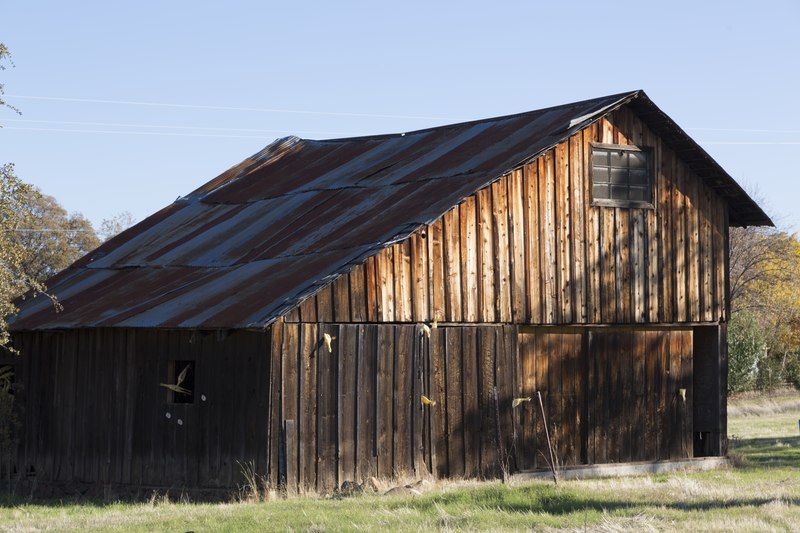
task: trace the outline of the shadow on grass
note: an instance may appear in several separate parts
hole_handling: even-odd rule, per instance
[[[732,439],[730,445],[730,451],[744,457],[745,461],[739,468],[743,469],[800,467],[800,437],[781,437],[779,438],[766,438]]]
[[[650,506],[653,502],[631,499],[599,498],[595,495],[564,488],[555,489],[549,485],[537,484],[523,487],[491,486],[460,490],[442,494],[431,494],[418,499],[386,499],[381,505],[388,508],[409,507],[425,512],[436,512],[439,507],[456,513],[459,509],[478,508],[491,508],[510,513],[547,513],[553,515],[566,515],[590,511],[607,512],[633,510]],[[737,469],[751,471],[762,469],[800,468],[800,437],[731,439],[731,453],[740,455],[745,459]],[[64,498],[31,498],[0,491],[0,509],[31,505],[54,508],[63,508],[77,505],[97,508],[118,505],[119,501],[111,501],[78,495]],[[700,511],[762,506],[771,502],[770,498],[755,497],[746,498],[690,502],[684,501],[664,501],[657,504],[675,510]],[[120,501],[127,503],[152,501],[156,505],[167,502],[165,498],[145,498],[127,499],[121,497]],[[800,505],[800,498],[784,501],[791,505]],[[179,496],[168,501],[177,502],[182,501]],[[202,498],[191,503],[207,503]]]
[[[193,499],[179,492],[171,493],[166,490],[153,490],[149,492],[142,491],[142,494],[135,497],[130,496],[114,498],[104,498],[94,495],[87,495],[79,493],[57,496],[28,495],[23,492],[12,493],[6,490],[0,490],[0,509],[15,508],[23,506],[55,508],[66,508],[76,506],[99,508],[103,508],[121,505],[135,505],[148,504],[154,506],[173,504],[195,504],[199,505],[211,503],[229,503],[238,500],[231,494],[224,498],[209,499],[199,498]]]
[[[655,505],[661,507],[683,511],[701,511],[728,510],[750,507],[759,507],[772,503],[774,499],[763,497],[724,499],[717,499],[689,502],[680,499],[654,502],[647,499],[623,499],[601,498],[561,488],[538,486],[512,488],[496,487],[436,495],[416,500],[388,504],[397,507],[412,507],[424,512],[435,512],[441,509],[454,514],[466,509],[491,509],[514,514],[546,514],[562,516],[589,512],[635,514]],[[788,505],[800,505],[800,499],[781,500]]]

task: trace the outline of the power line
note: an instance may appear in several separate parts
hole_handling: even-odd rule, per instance
[[[192,109],[221,110],[257,112],[319,115],[360,117],[367,118],[385,118],[427,120],[441,120],[456,121],[465,119],[448,117],[363,113],[324,111],[288,109],[278,108],[263,108],[172,103],[80,98],[33,95],[15,95],[5,94],[5,98],[14,98],[36,100],[124,105],[185,108]],[[758,133],[800,133],[800,130],[758,129],[731,128],[686,127],[687,130],[700,131],[740,132]],[[316,132],[320,133],[343,134],[336,132]],[[155,127],[168,127],[166,126],[151,126]],[[268,130],[253,130],[257,131],[270,131]]]
[[[800,141],[766,141],[762,142],[756,141],[696,141],[702,145],[773,145],[800,145]]]
[[[709,128],[700,127],[696,128],[687,128],[685,129],[696,131],[708,131],[731,132],[759,133],[800,133],[800,130],[788,130],[766,129],[752,129],[730,128]]]
[[[109,130],[96,130],[74,129],[48,128],[12,127],[3,127],[2,129],[14,130],[52,132],[71,133],[117,134],[140,135],[187,137],[226,138],[255,139],[259,139],[263,140],[264,136],[229,135],[209,134],[201,134],[166,132],[119,131]]]
[[[44,228],[40,229],[16,229],[12,231],[19,233],[92,233],[92,230],[82,229],[59,229]]]
[[[157,136],[190,137],[219,138],[259,139],[264,140],[263,136],[209,134],[195,133],[161,132],[135,131],[107,130],[71,129],[61,128],[46,128],[24,127],[7,126],[0,129],[30,131],[73,133],[114,134],[122,134],[146,136],[146,135]],[[765,146],[776,145],[784,145],[789,146],[800,145],[800,141],[706,141],[698,140],[697,143],[703,145],[761,145]],[[268,130],[274,133],[294,133],[288,130]]]
[[[425,120],[459,120],[445,117],[421,116],[342,112],[285,109],[277,108],[261,108],[226,106],[169,103],[96,99],[28,95],[12,95],[6,94],[5,98],[13,98],[37,100],[71,102],[143,106],[214,110],[240,111],[274,113],[300,114],[317,115],[358,117],[367,118],[383,118]]]
[[[266,133],[288,133],[290,130],[262,129],[214,127],[195,126],[144,124],[73,121],[45,120],[23,119],[3,119],[3,122],[17,122],[28,123],[51,124],[79,125],[92,126],[124,127],[143,128],[177,129],[188,130],[225,131],[232,131]],[[297,133],[308,133],[328,135],[355,135],[351,133],[335,131],[303,130],[293,130]]]

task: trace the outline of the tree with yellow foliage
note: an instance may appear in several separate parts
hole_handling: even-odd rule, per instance
[[[745,373],[749,361],[754,356],[752,350],[754,346],[763,344],[754,366],[751,386],[762,389],[775,387],[788,382],[800,387],[800,240],[797,235],[770,229],[758,228],[732,228],[730,242],[731,290],[732,319],[730,325],[730,362],[734,378],[733,368]],[[732,378],[731,385],[734,389],[737,380]]]

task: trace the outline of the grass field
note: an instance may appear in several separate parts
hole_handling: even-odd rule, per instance
[[[164,501],[158,498],[143,504],[84,502],[27,502],[18,498],[0,497],[0,531],[417,531],[506,530],[631,531],[800,531],[800,395],[788,393],[782,396],[742,398],[731,400],[729,430],[735,468],[706,472],[560,482],[558,490],[546,481],[511,485],[465,482],[436,485],[422,496],[384,496],[373,494],[339,498],[299,498],[223,504],[196,504]]]

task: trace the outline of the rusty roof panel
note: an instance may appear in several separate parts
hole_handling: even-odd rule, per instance
[[[768,219],[728,175],[641,92],[637,91],[521,114],[392,135],[318,141],[288,137],[274,143],[99,248],[51,280],[49,286],[62,302],[65,311],[56,314],[47,298],[25,300],[12,326],[17,330],[89,327],[252,328],[265,326],[355,264],[437,218],[467,196],[558,143],[615,108],[627,104],[665,137],[674,133],[682,153],[696,161],[695,168],[709,171],[703,177],[736,207],[731,222],[768,223]]]

